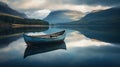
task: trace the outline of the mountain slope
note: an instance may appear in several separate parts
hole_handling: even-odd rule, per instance
[[[15,10],[11,8],[6,4],[0,1],[0,13],[4,13],[17,16],[22,17],[24,17],[25,19],[26,15]]]
[[[95,25],[116,25],[120,24],[120,19],[119,21],[120,17],[120,8],[118,7],[114,7],[116,8],[112,8],[105,10],[104,10],[97,12],[90,13],[88,14],[80,20],[75,22],[76,23],[72,22],[70,23],[73,24],[82,24]]]
[[[11,8],[6,4],[2,2],[0,2],[0,27],[4,27],[11,26],[13,24],[22,24],[33,25],[31,24],[38,25],[48,25],[48,22],[42,20],[36,19],[27,19],[25,14],[21,13],[17,12],[19,11],[14,10]]]

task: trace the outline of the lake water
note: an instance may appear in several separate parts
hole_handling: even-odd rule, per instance
[[[84,27],[72,27],[67,26],[69,27],[59,27],[41,28],[20,28],[4,29],[0,29],[0,67],[120,67],[120,43],[120,34],[119,36],[120,31],[115,29],[115,30],[111,28],[102,28],[98,27],[94,28]],[[44,46],[44,48],[42,48],[30,47],[30,49],[26,49],[29,48],[25,42],[23,37],[22,34],[23,33],[33,32],[36,34],[47,33],[51,33],[59,31],[61,31],[62,30],[66,30],[66,35],[65,42],[61,44],[55,44],[57,45],[48,44],[53,46]],[[25,51],[32,52],[31,55],[27,55],[27,57],[24,57],[26,53],[25,52]],[[34,51],[38,51],[39,52],[34,52]],[[40,45],[44,45],[46,44],[42,44]],[[45,50],[48,49],[47,51]]]

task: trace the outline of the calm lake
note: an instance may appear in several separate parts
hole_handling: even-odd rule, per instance
[[[120,38],[120,30],[116,30],[119,29],[119,28],[103,27],[96,26],[92,27],[86,27],[68,26],[57,26],[59,27],[54,26],[56,27],[43,28],[33,27],[25,28],[27,27],[21,28],[1,28],[0,31],[0,67],[120,67]],[[46,46],[46,44],[41,44],[39,45],[44,45],[44,47],[28,47],[24,40],[23,36],[21,35],[24,33],[32,33],[36,34],[47,33],[51,33],[60,31],[62,30],[66,30],[66,37],[64,42],[63,43],[54,45],[50,44],[48,44],[52,46]],[[27,57],[24,57],[26,53],[26,51],[31,55],[27,55]]]

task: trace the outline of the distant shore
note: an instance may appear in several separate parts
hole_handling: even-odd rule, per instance
[[[12,24],[12,28],[16,28],[23,27],[48,27],[50,25],[34,25],[22,24]]]
[[[48,27],[50,25],[35,25],[23,24],[1,24],[0,27],[5,28],[5,27],[9,28],[9,27],[13,28],[26,27]]]

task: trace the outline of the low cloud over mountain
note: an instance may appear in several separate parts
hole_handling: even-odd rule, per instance
[[[44,20],[45,20],[51,23],[63,23],[67,22],[76,21],[80,19],[80,18],[84,16],[84,13],[78,11],[64,10],[60,10],[58,11],[54,11],[49,14]]]

